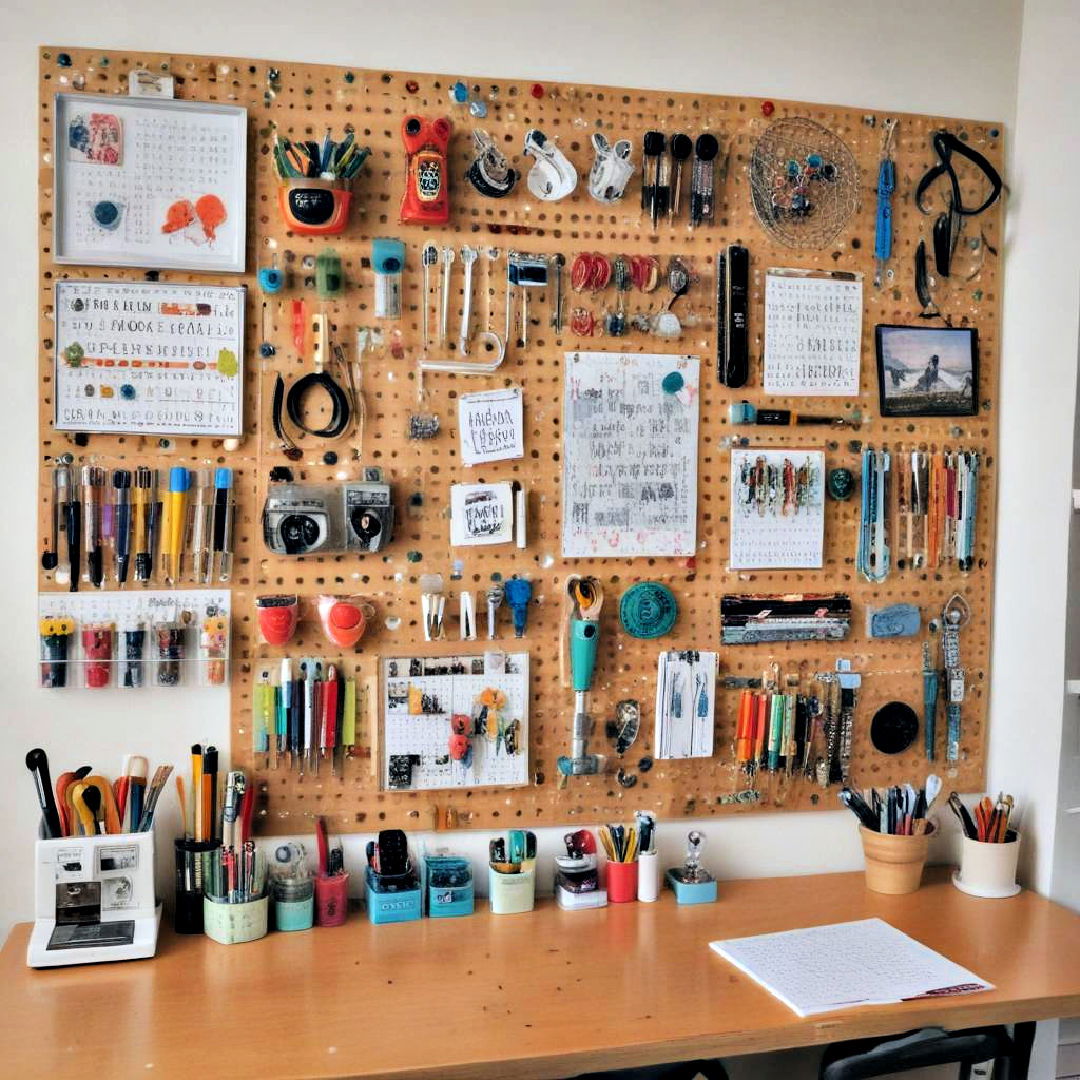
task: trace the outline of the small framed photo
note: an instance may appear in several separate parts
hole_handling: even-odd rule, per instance
[[[922,327],[879,324],[876,328],[876,351],[881,413],[883,417],[952,417],[975,416],[978,411],[979,392],[978,339],[975,328]]]

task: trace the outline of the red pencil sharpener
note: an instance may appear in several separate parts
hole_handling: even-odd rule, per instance
[[[450,121],[444,117],[433,119],[412,115],[403,118],[402,135],[407,157],[405,189],[400,210],[400,223],[405,224],[439,225],[447,223],[449,218],[449,195],[447,161],[448,147],[452,129]]]

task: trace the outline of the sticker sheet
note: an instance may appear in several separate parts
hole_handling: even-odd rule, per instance
[[[247,109],[221,105],[80,94],[58,96],[56,154],[57,213],[55,242],[57,262],[235,272],[245,269]]]
[[[731,453],[730,548],[729,565],[731,569],[780,569],[821,568],[823,564],[824,530],[824,484],[825,456],[823,451],[797,450],[733,449]]]
[[[526,785],[529,781],[528,744],[529,653],[490,653],[471,655],[391,658],[382,661],[382,784],[386,790],[424,790],[450,788]]]
[[[657,354],[567,353],[565,357],[563,428],[562,554],[564,558],[584,557],[687,556],[695,553],[697,512],[697,446],[699,399],[699,357]]]
[[[508,543],[513,539],[514,515],[514,494],[510,481],[491,484],[456,484],[451,486],[451,546],[475,546]]]
[[[524,457],[523,405],[521,388],[512,387],[504,389],[462,394],[459,399],[459,426],[461,461],[467,466]]]
[[[765,303],[764,391],[768,394],[782,396],[819,396],[858,397],[860,393],[860,370],[862,315],[862,275],[851,273],[837,274],[771,269],[766,274]]]
[[[226,437],[243,435],[243,354],[245,289],[178,284],[67,280],[56,284],[55,426],[61,430]]]

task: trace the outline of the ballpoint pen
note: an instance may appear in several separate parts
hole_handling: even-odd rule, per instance
[[[191,476],[194,483],[194,497],[191,513],[191,577],[193,582],[199,583],[208,582],[213,559],[212,530],[213,503],[211,499],[211,478],[209,470],[205,469],[193,470]]]
[[[55,570],[56,584],[69,584],[71,591],[77,591],[80,573],[79,560],[79,547],[81,532],[79,517],[79,507],[73,471],[68,464],[57,465],[54,475],[54,489],[59,517],[59,528],[65,538],[65,555],[61,558],[57,539],[57,552],[58,560]]]
[[[214,481],[213,532],[213,551],[205,581],[209,582],[213,574],[215,562],[217,581],[226,582],[231,578],[234,508],[232,488],[233,472],[231,468],[220,467],[215,470]]]
[[[187,494],[190,484],[190,476],[188,470],[182,467],[172,467],[170,471],[168,496],[166,502],[167,529],[163,531],[162,542],[163,550],[162,557],[165,579],[171,584],[176,584],[180,579],[182,564],[182,551],[187,515]]]
[[[47,571],[57,571],[57,577],[59,581],[59,535],[62,529],[62,501],[60,485],[61,471],[61,466],[57,465],[54,469],[51,481],[52,491],[50,534],[49,539],[41,557],[41,568]]]
[[[154,494],[151,489],[153,470],[142,465],[135,470],[132,493],[132,545],[134,549],[134,580],[141,582],[149,581],[152,569],[152,556],[149,549],[149,520],[150,504]]]
[[[157,470],[149,470],[151,474],[149,485],[150,492],[147,516],[147,539],[146,550],[148,558],[145,580],[149,580],[153,577],[159,551],[162,532],[163,503],[159,489],[159,475]]]
[[[96,466],[83,466],[82,473],[83,531],[86,567],[83,578],[99,589],[104,581],[104,563],[102,542],[101,491],[105,482],[104,470]]]
[[[131,490],[132,475],[130,470],[118,469],[113,472],[112,479],[114,503],[113,516],[113,537],[116,581],[121,585],[126,584],[131,558],[132,519]]]
[[[283,748],[283,740],[287,741],[289,733],[289,720],[292,708],[292,696],[293,686],[291,660],[283,657],[281,664],[281,673],[280,677],[281,687],[280,707],[281,717],[277,724],[277,732],[276,755],[281,755]]]

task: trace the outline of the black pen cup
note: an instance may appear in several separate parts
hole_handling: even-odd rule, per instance
[[[202,934],[204,930],[203,899],[207,856],[219,846],[216,841],[196,841],[188,837],[175,838],[176,879],[174,921],[175,932],[182,934]]]

